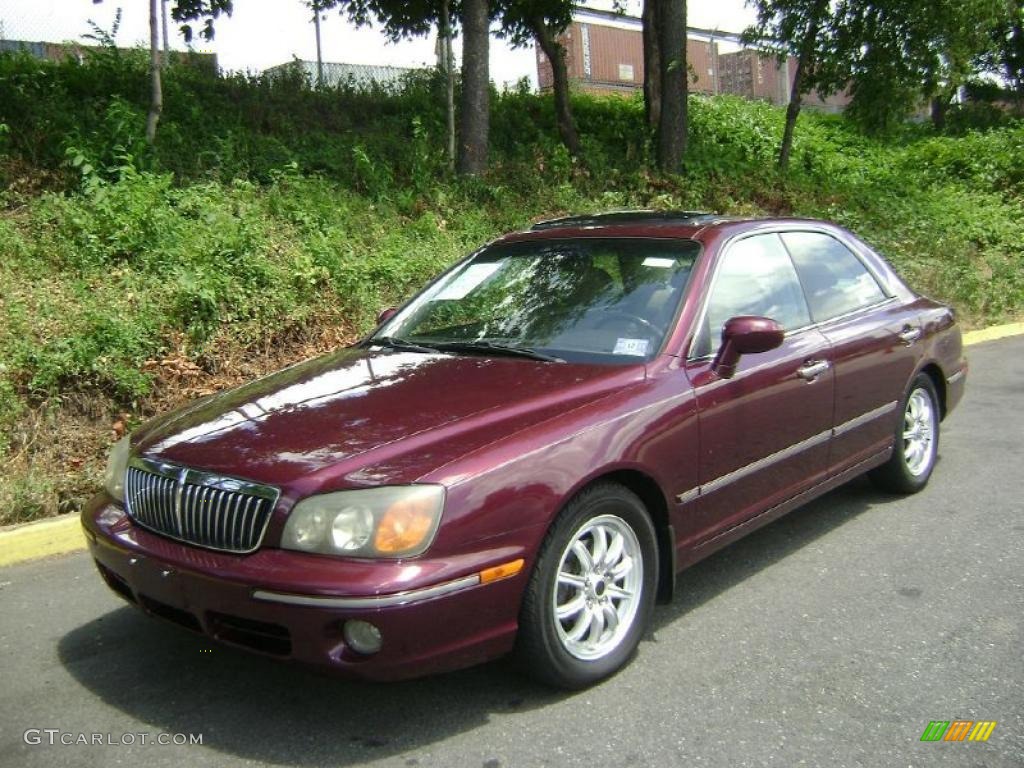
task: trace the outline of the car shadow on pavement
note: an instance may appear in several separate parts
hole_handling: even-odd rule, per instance
[[[75,629],[60,639],[58,650],[62,665],[78,682],[110,706],[165,733],[202,734],[204,748],[250,760],[286,765],[356,764],[384,758],[403,758],[410,767],[418,763],[415,755],[448,738],[487,724],[494,717],[544,707],[573,695],[548,690],[519,675],[510,662],[502,660],[459,672],[403,683],[371,684],[349,681],[216,645],[196,634],[150,619],[126,605]],[[885,499],[865,482],[854,481],[730,546],[683,573],[675,600],[655,613],[654,632]]]
[[[519,675],[507,659],[462,671],[413,681],[375,684],[353,681],[222,646],[180,628],[144,616],[127,605],[71,631],[60,640],[58,651],[62,665],[77,681],[109,705],[163,733],[202,734],[203,747],[249,760],[284,765],[345,765],[404,755],[415,766],[415,754],[435,743],[486,724],[495,715],[542,707],[567,695],[544,688]]]
[[[877,505],[896,500],[900,497],[878,491],[866,476],[861,476],[727,546],[678,575],[673,601],[657,608],[652,624],[651,634],[743,581]]]

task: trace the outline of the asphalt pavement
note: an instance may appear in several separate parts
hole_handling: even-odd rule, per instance
[[[860,479],[781,519],[682,574],[675,602],[657,609],[653,629],[631,667],[598,687],[577,694],[554,693],[524,680],[504,661],[453,674],[389,686],[353,683],[215,646],[174,626],[148,619],[106,590],[85,553],[0,569],[0,766],[320,766],[659,766],[1024,766],[1024,337],[973,346],[966,400],[942,427],[939,464],[927,490],[908,499],[884,496]],[[985,743],[919,741],[930,721],[996,721]],[[201,738],[202,745],[152,744],[180,734]]]

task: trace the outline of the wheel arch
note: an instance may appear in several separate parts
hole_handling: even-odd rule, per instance
[[[946,379],[941,369],[937,363],[933,361],[926,364],[916,373],[914,379],[918,375],[922,374],[927,375],[932,382],[939,400],[940,420],[945,419],[947,412],[947,384]]]
[[[646,473],[637,469],[629,468],[620,468],[601,473],[591,478],[581,487],[576,489],[569,499],[573,498],[585,489],[602,482],[611,482],[623,486],[638,496],[646,509],[654,524],[657,539],[658,557],[657,600],[662,603],[669,602],[674,594],[676,574],[676,557],[675,534],[669,518],[669,509],[665,495],[656,480]]]

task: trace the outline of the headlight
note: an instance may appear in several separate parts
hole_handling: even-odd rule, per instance
[[[128,459],[130,454],[130,447],[129,438],[126,436],[113,445],[110,451],[104,478],[104,485],[109,495],[120,502],[124,502],[124,485]]]
[[[412,486],[393,486],[337,492],[306,498],[296,504],[286,523],[281,546],[288,549],[337,555],[395,558],[418,555],[427,549],[436,533],[444,503],[444,487],[435,485],[416,485]]]

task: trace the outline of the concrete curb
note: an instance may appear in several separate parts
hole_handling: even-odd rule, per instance
[[[964,345],[968,346],[1018,335],[1024,334],[1024,322],[1018,322],[1009,324],[1001,325],[963,333],[963,339]]]
[[[38,521],[0,530],[0,567],[6,566],[50,556],[84,550],[85,542],[78,514],[61,518]],[[963,337],[964,345],[968,346],[1024,334],[1024,322],[1020,322],[986,328],[965,333]]]
[[[78,514],[54,519],[49,519],[0,530],[0,567],[11,565],[48,556],[68,553],[85,549],[85,541]]]

